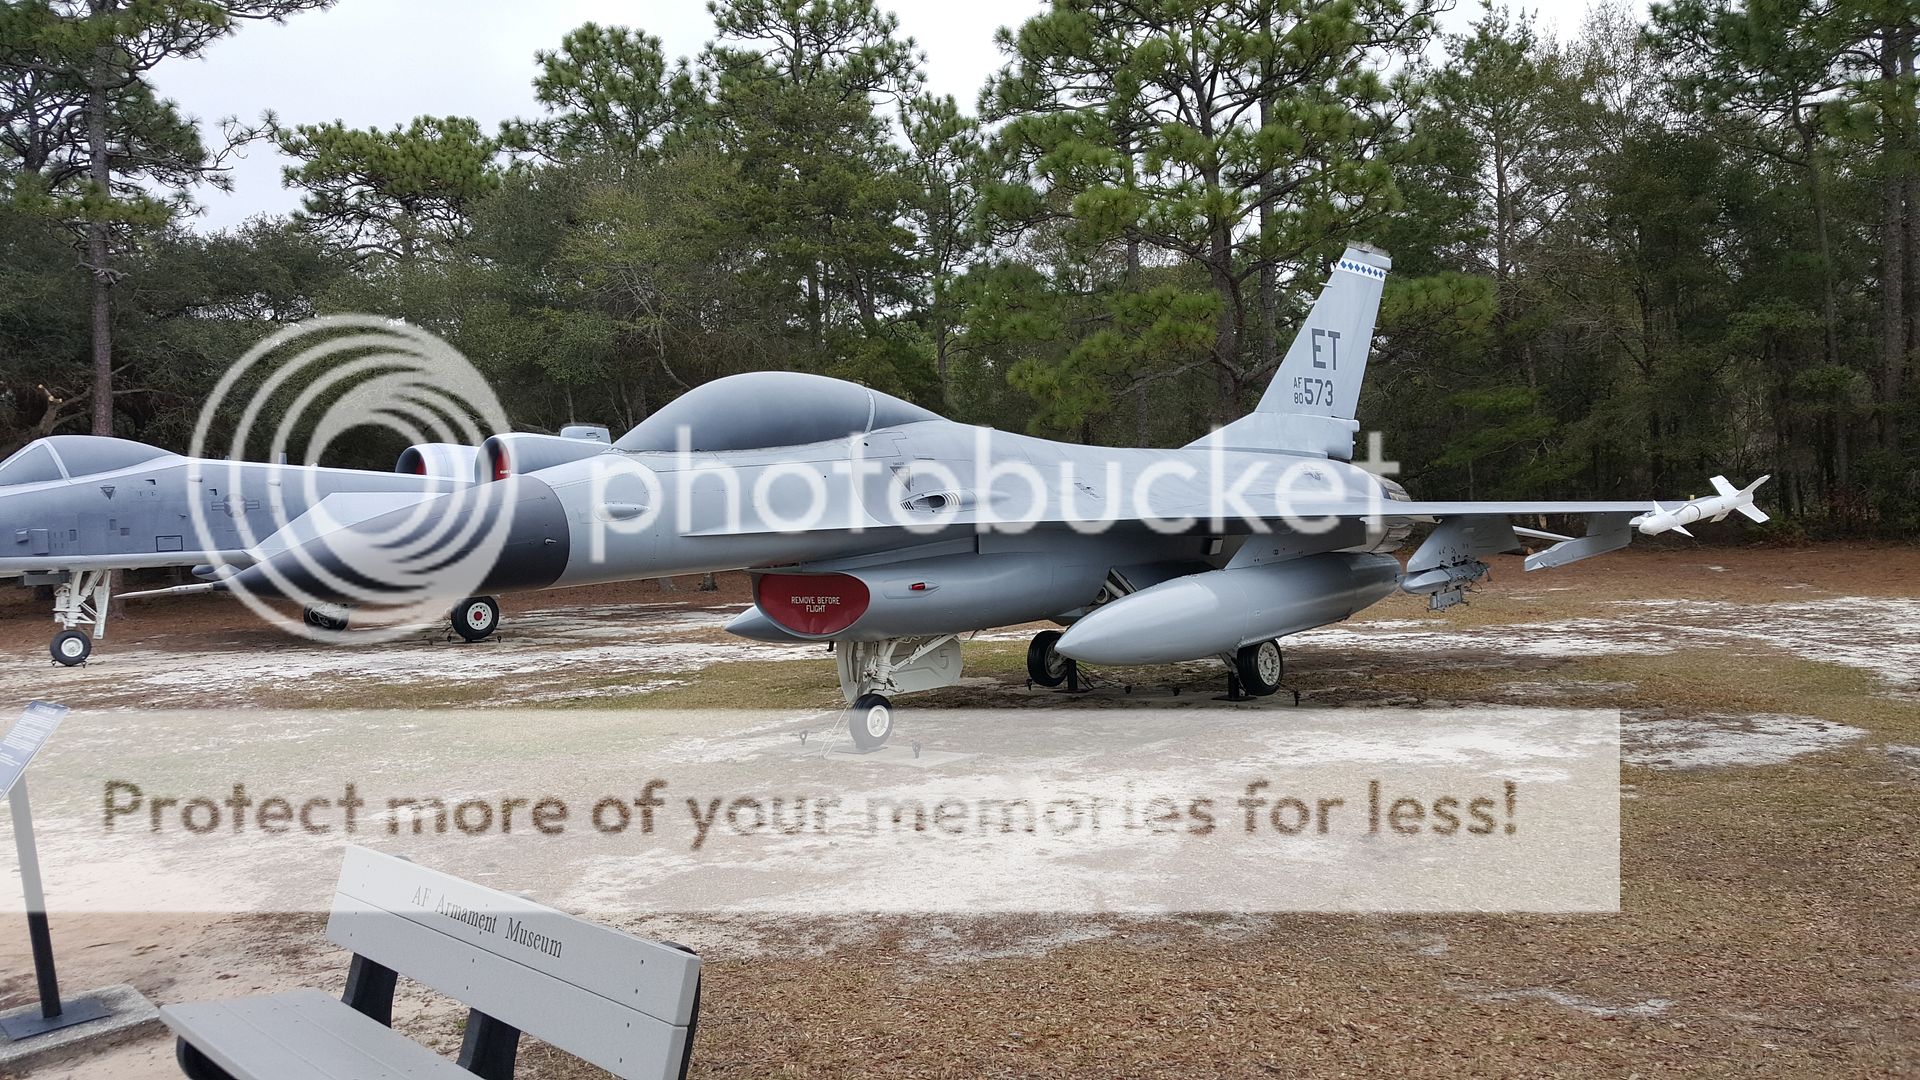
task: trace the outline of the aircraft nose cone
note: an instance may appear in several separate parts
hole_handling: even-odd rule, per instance
[[[567,513],[553,488],[540,479],[524,475],[459,490],[325,534],[235,574],[225,582],[226,587],[264,597],[340,603],[378,603],[384,595],[408,602],[427,596],[459,597],[497,592],[540,589],[552,585],[566,568],[572,547]]]

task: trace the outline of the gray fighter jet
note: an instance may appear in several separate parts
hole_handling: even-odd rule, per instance
[[[55,587],[54,619],[61,626],[48,647],[54,661],[70,666],[86,661],[106,629],[113,570],[193,566],[201,576],[212,576],[312,538],[323,519],[331,526],[351,524],[474,482],[475,450],[432,443],[406,449],[393,473],[193,459],[138,442],[89,435],[58,435],[31,442],[0,464],[0,577]],[[490,597],[477,597],[455,609],[455,629],[474,640],[493,632],[499,608]],[[317,604],[303,612],[308,624],[331,630],[345,629],[346,610]]]
[[[511,528],[483,588],[541,588],[735,569],[751,572],[755,601],[728,629],[753,640],[831,642],[856,744],[876,748],[893,730],[891,696],[953,684],[962,672],[961,633],[1045,619],[1066,628],[1037,633],[1027,653],[1030,678],[1043,687],[1074,681],[1077,663],[1124,666],[1219,657],[1227,665],[1230,693],[1270,695],[1283,686],[1282,637],[1344,619],[1399,589],[1428,596],[1436,610],[1458,602],[1488,571],[1486,555],[1523,551],[1522,538],[1547,542],[1524,563],[1532,571],[1622,548],[1633,535],[1736,511],[1760,521],[1750,488],[1664,509],[1652,501],[1423,502],[1353,461],[1357,402],[1389,258],[1358,244],[1345,250],[1256,411],[1178,450],[1073,445],[955,423],[900,399],[840,381],[784,371],[739,375],[700,386],[670,403],[604,451],[533,438],[515,463],[501,459],[497,482],[438,497],[438,517],[472,517],[511,509]],[[229,579],[234,588],[324,593],[324,577],[299,564],[344,574],[377,558],[352,528],[274,558],[279,583],[259,565]],[[1512,523],[1541,514],[1584,518],[1584,535],[1558,535]],[[1403,566],[1393,553],[1421,522],[1435,527]]]

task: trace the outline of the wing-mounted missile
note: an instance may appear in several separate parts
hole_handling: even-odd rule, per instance
[[[1483,558],[1494,554],[1513,553],[1522,550],[1514,528],[1504,515],[1463,515],[1444,520],[1410,558],[1399,586],[1408,593],[1428,596],[1431,610],[1439,611],[1464,601],[1473,584],[1488,575],[1490,568]]]
[[[1766,522],[1769,516],[1754,505],[1754,493],[1771,477],[1764,475],[1744,488],[1737,489],[1723,476],[1714,476],[1711,481],[1718,494],[1692,500],[1675,507],[1663,508],[1656,501],[1647,513],[1632,520],[1631,525],[1642,534],[1650,536],[1672,531],[1691,537],[1691,533],[1684,527],[1704,519],[1717,522],[1736,511],[1753,522]]]

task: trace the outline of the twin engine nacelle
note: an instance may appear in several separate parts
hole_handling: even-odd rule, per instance
[[[952,633],[956,631],[1042,620],[1089,604],[1101,590],[1106,567],[1055,565],[1038,552],[955,555],[831,572],[773,572],[754,575],[755,606],[728,624],[729,632],[759,640],[873,640]]]
[[[610,447],[607,428],[596,425],[568,425],[559,436],[524,433],[510,433],[488,437],[479,448],[454,443],[425,443],[408,446],[396,461],[394,472],[425,477],[482,483],[567,463],[604,452]]]
[[[470,465],[474,481],[484,483],[572,462],[607,452],[609,447],[602,439],[580,436],[510,433],[491,436],[483,443],[477,460]]]
[[[394,471],[403,474],[423,476],[436,479],[468,480],[473,476],[476,449],[467,445],[448,443],[412,444],[402,451],[395,464]]]

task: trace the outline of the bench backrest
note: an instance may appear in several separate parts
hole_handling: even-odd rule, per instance
[[[694,1016],[700,959],[674,947],[639,939],[533,902],[364,848],[348,847],[328,927],[331,941],[627,1080],[679,1077]]]

